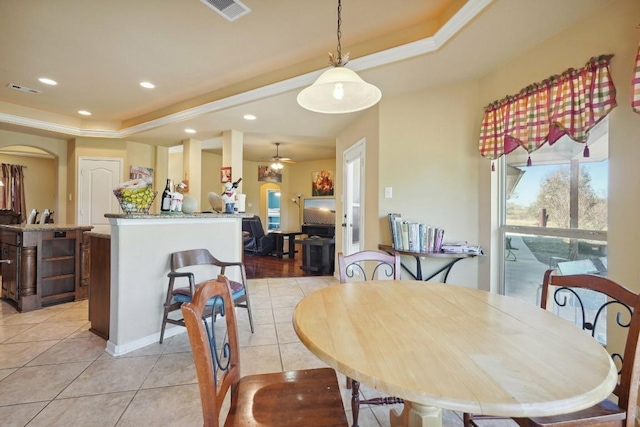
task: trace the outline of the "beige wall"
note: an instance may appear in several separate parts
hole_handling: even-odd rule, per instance
[[[169,153],[168,158],[168,174],[167,178],[172,180],[173,183],[180,182],[179,180],[183,175],[183,154],[180,150],[179,152],[175,152]],[[165,185],[162,185],[163,190]]]
[[[8,131],[0,130],[0,148],[15,146],[23,146],[37,148],[53,155],[57,160],[57,173],[48,178],[55,183],[53,209],[56,213],[54,220],[59,223],[69,222],[67,216],[67,206],[65,197],[67,189],[67,142],[63,140],[43,137],[31,135]]]
[[[222,166],[222,155],[206,152],[202,152],[202,156],[201,177],[202,175],[200,202],[201,210],[211,210],[208,200],[208,196],[209,192],[215,192],[221,194],[223,184],[220,183],[220,169]],[[233,175],[232,178],[236,179]]]
[[[379,189],[380,241],[391,244],[387,213],[400,213],[405,220],[424,223],[445,230],[445,241],[467,241],[474,244],[478,242],[478,194],[476,185],[480,160],[475,143],[480,122],[477,84],[473,82],[465,82],[422,92],[387,98],[380,104],[380,156]],[[478,282],[478,259],[461,261],[451,272],[447,282],[476,287]],[[423,261],[424,272],[436,271],[445,262],[428,258]],[[392,199],[384,198],[384,187],[392,187]],[[415,263],[412,258],[405,263],[413,267]]]
[[[246,196],[246,212],[260,215],[260,183],[258,180],[258,166],[262,163],[244,160],[243,165],[243,191]],[[261,219],[265,222],[265,217]]]
[[[0,163],[4,163],[25,166],[24,172],[24,182],[26,207],[25,212],[27,217],[31,209],[36,209],[41,214],[46,208],[54,212],[53,220],[59,223],[58,214],[53,207],[57,205],[56,195],[57,180],[55,179],[57,172],[57,159],[42,157],[4,154],[0,154]]]

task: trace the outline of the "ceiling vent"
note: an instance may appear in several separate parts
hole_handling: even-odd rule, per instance
[[[41,91],[22,86],[16,84],[10,83],[6,86],[11,89],[12,89],[31,94],[38,94],[42,93]]]
[[[245,15],[251,11],[250,9],[238,0],[200,0],[200,1],[231,22]]]

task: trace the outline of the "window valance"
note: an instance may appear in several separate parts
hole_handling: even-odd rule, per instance
[[[546,143],[553,144],[563,135],[567,135],[576,142],[586,143],[590,129],[602,119],[617,105],[615,88],[608,67],[612,55],[605,55],[593,58],[581,69],[571,69],[525,88],[517,94],[494,102],[487,106],[481,128],[479,147],[481,155],[493,160],[511,152],[521,146],[531,154]],[[585,156],[588,156],[588,149],[585,145]]]
[[[634,112],[640,114],[640,46],[639,44],[635,64],[635,68],[632,80],[632,107]]]

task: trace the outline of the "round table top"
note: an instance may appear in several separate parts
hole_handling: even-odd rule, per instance
[[[335,285],[316,291],[301,300],[294,311],[293,320],[295,330],[302,342],[323,361],[338,371],[372,388],[411,401],[440,408],[496,416],[539,416],[556,415],[586,408],[607,398],[617,382],[617,370],[605,349],[587,333],[554,314],[515,299],[470,288],[431,282],[401,281],[370,281]]]

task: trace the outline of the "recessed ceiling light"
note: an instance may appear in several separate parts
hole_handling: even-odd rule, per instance
[[[39,81],[42,83],[49,85],[57,85],[57,82],[51,79],[47,78],[39,78]]]
[[[90,112],[85,110],[79,110],[78,112],[80,115],[89,116],[93,113]]]
[[[187,133],[194,134],[196,133],[196,130],[189,128],[185,129],[186,134]]]
[[[245,116],[244,114],[244,119],[249,120],[256,120],[257,117],[254,115],[250,114],[246,114]]]
[[[145,88],[151,89],[155,88],[155,85],[149,82],[145,81],[143,82],[141,82],[140,85],[141,86]]]

